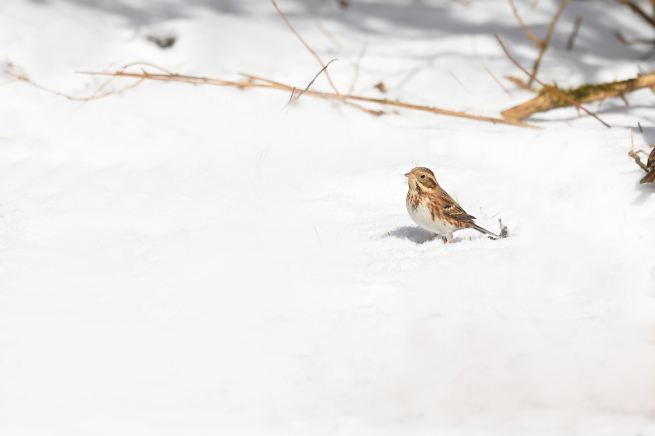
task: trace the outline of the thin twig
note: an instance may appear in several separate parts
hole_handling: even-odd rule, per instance
[[[470,93],[466,87],[463,84],[452,71],[448,68],[446,68],[447,70],[450,74],[465,91],[470,95]]]
[[[299,95],[295,98],[294,103],[298,101],[298,100],[304,93],[308,91],[311,86],[314,82],[319,76],[319,75],[325,71],[327,75],[327,71],[326,71],[328,67],[332,62],[336,61],[336,59],[333,59],[324,66],[312,80],[303,91],[299,93]]]
[[[290,29],[302,43],[313,55],[317,60],[321,66],[321,67],[325,67],[325,65],[320,58],[316,53],[303,39],[293,27],[285,15],[280,9],[277,4],[275,0],[271,0],[272,4],[283,19]],[[336,94],[340,94],[332,81],[330,75],[326,70],[326,76],[331,86]]]
[[[368,35],[366,35],[365,40],[363,46],[356,63],[355,66],[355,70],[352,82],[351,83],[348,94],[352,94],[359,75],[360,65],[366,52],[368,45]]]
[[[320,22],[320,21],[316,23],[316,26],[332,44],[338,52],[342,49],[342,45],[340,43],[324,25]]]
[[[511,56],[503,43],[497,34],[495,34],[496,38],[507,56],[514,64],[533,80],[540,84],[546,89],[550,92],[568,101],[577,107],[581,109],[586,112],[607,127],[610,128],[610,126],[570,97],[545,84],[537,79],[526,70]]]
[[[631,151],[627,154],[634,159],[635,163],[637,163],[644,171],[649,172],[650,170],[647,165],[643,163],[638,155],[639,151],[648,156],[648,153],[644,152],[643,150],[635,151],[634,146],[634,141],[633,136],[632,129],[630,129],[631,141]]]
[[[618,2],[627,6],[641,17],[652,26],[655,27],[655,21],[652,17],[647,14],[637,5],[631,1],[629,0],[617,0]]]
[[[522,80],[516,77],[510,76],[505,76],[506,80],[507,79],[519,87],[526,90],[533,92],[537,92],[539,91],[535,87],[529,86]]]
[[[146,79],[143,78],[135,83],[123,88],[101,94],[99,93],[107,84],[113,80],[113,78],[111,78],[105,82],[89,97],[77,97],[62,93],[42,86],[34,82],[26,76],[22,74],[17,74],[5,68],[4,73],[13,77],[18,81],[22,81],[28,83],[36,88],[37,88],[49,93],[60,96],[73,101],[80,101],[85,102],[97,99],[124,92],[134,88],[142,83]]]
[[[489,69],[486,65],[482,60],[480,57],[479,59],[485,69],[497,84],[510,96],[512,95],[509,92],[496,77]]]
[[[446,110],[428,106],[412,104],[393,100],[372,98],[353,95],[345,95],[333,93],[307,90],[304,95],[319,98],[331,99],[339,101],[352,100],[379,104],[383,106],[391,106],[462,118],[478,120],[498,124],[502,124],[535,129],[542,129],[542,127],[536,126],[516,120],[487,117],[481,117],[461,112]],[[114,73],[108,72],[79,72],[80,74],[103,75],[113,75],[121,77],[130,77],[147,80],[167,81],[197,84],[206,84],[218,86],[233,86],[243,88],[261,88],[282,90],[288,92],[293,91],[293,87],[251,75],[238,73],[250,79],[267,83],[239,82],[192,76],[155,74],[145,73],[130,73],[119,71]]]
[[[560,6],[549,27],[545,38],[542,42],[542,46],[539,53],[538,57],[534,63],[532,75],[536,76],[542,59],[544,54],[548,47],[556,24],[563,11],[567,4],[568,4],[569,0],[561,0]],[[532,79],[528,83],[528,85],[531,85]]]
[[[519,14],[517,9],[514,4],[513,0],[509,0],[510,5],[515,16],[520,25],[523,29],[530,40],[540,49],[543,47],[543,43],[531,30],[524,22]],[[537,5],[533,4],[533,8]]]
[[[567,51],[571,51],[574,45],[575,40],[577,36],[582,20],[582,16],[578,16],[575,21],[573,30],[567,43],[566,48]]]

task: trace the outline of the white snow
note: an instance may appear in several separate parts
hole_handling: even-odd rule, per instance
[[[252,435],[655,435],[655,284],[655,188],[637,185],[643,173],[628,156],[631,126],[638,149],[655,142],[654,94],[648,89],[628,95],[629,108],[619,99],[604,102],[600,115],[613,129],[569,108],[536,115],[528,121],[546,129],[530,130],[404,110],[380,117],[305,96],[286,110],[287,92],[149,82],[119,95],[85,103],[75,102],[2,77],[0,115],[0,436]],[[91,95],[101,79],[78,74],[137,61],[149,62],[176,72],[236,80],[238,70],[305,88],[320,68],[267,1],[151,0],[6,0],[0,4],[0,58],[22,68],[37,84],[79,96]],[[294,26],[327,63],[340,92],[348,91],[364,40],[369,39],[354,92],[383,99],[374,85],[383,80],[391,98],[490,116],[532,98],[501,77],[520,74],[495,41],[496,32],[524,66],[538,55],[503,0],[473,2],[467,7],[453,1],[358,1],[342,12],[333,1],[279,1]],[[649,48],[618,45],[613,34],[619,28],[628,37],[652,37],[652,30],[618,2],[571,2],[563,14],[541,68],[540,78],[564,86],[634,77],[640,69],[652,72],[655,61],[642,60]],[[448,246],[414,225],[405,210],[406,172],[418,164],[431,168],[444,188],[484,227],[496,233],[500,217],[510,230],[509,239],[492,241],[472,230],[459,231]],[[527,23],[542,36],[559,3],[541,0],[537,8],[516,0]],[[176,35],[176,45],[164,51],[145,38],[149,35]],[[564,48],[577,15],[584,20],[573,52]],[[344,47],[338,51],[315,25],[320,21]],[[509,97],[484,70],[481,59],[512,93]],[[330,90],[324,75],[312,87]]]

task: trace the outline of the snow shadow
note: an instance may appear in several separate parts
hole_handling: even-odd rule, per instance
[[[428,241],[433,235],[433,233],[418,227],[405,226],[393,230],[389,232],[389,236],[409,240],[417,244],[422,244]]]

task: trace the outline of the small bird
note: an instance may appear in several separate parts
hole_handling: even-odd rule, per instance
[[[408,212],[413,221],[421,227],[435,234],[431,239],[439,235],[444,235],[446,244],[451,243],[453,236],[453,232],[464,229],[471,228],[485,234],[491,235],[496,238],[500,237],[474,223],[474,217],[466,213],[440,186],[431,170],[423,167],[416,167],[406,174],[409,184],[409,191],[406,198],[406,204]]]
[[[648,158],[647,165],[648,173],[640,180],[640,184],[654,183],[655,179],[655,147],[651,152]]]

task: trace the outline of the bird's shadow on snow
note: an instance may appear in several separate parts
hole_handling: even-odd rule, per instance
[[[406,239],[411,241],[417,244],[422,244],[428,241],[433,235],[433,233],[418,227],[405,226],[393,230],[389,232],[389,236],[401,239]]]

